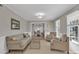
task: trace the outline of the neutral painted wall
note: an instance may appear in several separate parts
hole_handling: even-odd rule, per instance
[[[20,34],[18,33],[28,32],[28,22],[27,22],[22,18],[7,8],[5,7],[0,7],[0,53],[6,53],[7,51],[7,49],[5,47],[6,43],[5,45],[5,39],[4,41],[5,38],[4,37],[9,35]],[[11,30],[11,18],[12,18],[16,19],[20,21],[20,30]]]
[[[17,15],[6,8],[4,7],[0,7],[0,36],[9,35],[17,34],[20,33],[28,31],[27,26],[28,26],[26,21]],[[20,30],[11,30],[11,18],[13,18],[20,21]]]
[[[63,33],[67,33],[67,17],[66,16],[62,16],[60,19],[60,33],[65,34]]]
[[[48,32],[55,32],[56,30],[55,26],[56,28],[55,24],[56,25],[54,21],[49,21],[48,20],[47,25]]]

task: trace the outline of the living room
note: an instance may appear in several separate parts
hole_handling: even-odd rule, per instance
[[[71,4],[72,5],[64,4],[59,4],[61,5],[55,4],[44,4],[46,5],[40,4],[23,4],[25,5],[20,4],[16,5],[18,4],[1,4],[0,7],[0,53],[2,54],[6,53],[7,54],[25,54],[30,53],[34,54],[36,53],[41,54],[39,53],[46,54],[44,53],[49,54],[62,54],[73,53],[78,53],[79,50],[76,51],[78,52],[75,52],[75,48],[73,51],[73,46],[72,49],[68,49],[70,48],[69,39],[70,38],[68,34],[69,34],[67,27],[67,23],[69,22],[66,22],[70,19],[71,21],[71,17],[73,17],[75,18],[73,19],[77,19],[79,15],[78,15],[78,11],[76,10],[79,10],[79,5],[73,4],[75,5]],[[52,40],[57,40],[55,39],[60,40],[60,42],[58,41],[59,42],[55,41],[55,42]],[[64,40],[61,39],[64,39],[65,41],[66,42],[60,43]],[[59,8],[61,10],[55,10]],[[74,17],[75,14],[76,15],[78,16],[76,16]],[[65,38],[63,37],[61,36],[65,36]],[[69,38],[66,37],[68,36]],[[67,39],[67,42],[66,40],[65,39]],[[45,13],[46,12],[48,13]],[[77,49],[79,48],[76,48]]]

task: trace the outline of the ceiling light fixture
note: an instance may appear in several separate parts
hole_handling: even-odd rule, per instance
[[[40,19],[43,18],[44,15],[45,17],[45,13],[39,12],[40,13],[36,13],[35,16],[38,16],[36,17]]]

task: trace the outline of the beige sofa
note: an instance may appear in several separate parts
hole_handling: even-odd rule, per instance
[[[69,52],[69,40],[67,36],[65,35],[63,35],[60,39],[55,37],[55,39],[54,37],[51,41],[51,50],[55,50],[66,51],[68,54]]]
[[[24,50],[24,49],[31,41],[31,40],[30,36],[26,33],[27,34],[20,34],[9,36],[6,37],[6,39],[7,45],[9,50]]]

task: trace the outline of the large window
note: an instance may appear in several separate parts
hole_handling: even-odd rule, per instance
[[[60,37],[60,19],[56,21],[56,29],[57,37]]]
[[[67,16],[67,33],[71,41],[73,41],[78,42],[79,45],[79,12],[79,11],[76,11],[68,15]]]

